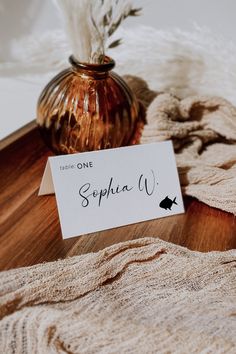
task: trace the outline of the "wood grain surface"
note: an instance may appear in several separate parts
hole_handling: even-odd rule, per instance
[[[62,238],[55,198],[55,195],[38,197],[38,190],[47,159],[50,153],[42,141],[38,131],[33,123],[24,130],[13,135],[8,142],[3,142],[0,156],[0,270],[32,265],[40,262],[51,261],[66,257],[100,250],[115,243],[123,241],[147,236],[158,237],[164,240],[187,247],[192,250],[205,251],[219,250],[221,251],[236,248],[236,221],[234,216],[225,212],[209,207],[191,198],[185,198],[185,214],[135,224],[105,231],[68,239],[63,242]]]

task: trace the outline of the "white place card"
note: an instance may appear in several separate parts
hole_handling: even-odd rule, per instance
[[[148,220],[183,213],[184,209],[173,148],[170,141],[98,151],[51,157],[49,157],[44,173],[40,188],[39,195],[52,194],[55,190],[63,238],[67,238]]]

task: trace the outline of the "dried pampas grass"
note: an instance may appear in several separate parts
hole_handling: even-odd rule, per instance
[[[132,2],[128,0],[76,0],[55,0],[61,12],[64,19],[68,37],[71,45],[72,51],[77,60],[81,62],[96,63],[102,63],[107,47],[114,47],[120,44],[120,40],[119,39],[109,44],[108,40],[113,34],[126,17],[139,15],[139,9],[134,9],[132,6]]]
[[[151,27],[138,26],[134,28],[118,29],[115,36],[124,38],[121,46],[107,51],[116,61],[116,70],[120,75],[129,74],[140,76],[147,81],[151,88],[158,91],[172,91],[182,98],[191,95],[208,95],[224,97],[236,105],[236,44],[205,29],[197,27],[188,32],[175,29],[169,31],[156,29]],[[14,44],[14,62],[0,63],[0,76],[5,76],[32,77],[32,80],[46,83],[49,77],[43,78],[42,73],[53,75],[68,66],[68,57],[71,53],[71,49],[63,31],[52,31],[47,33],[22,39]]]

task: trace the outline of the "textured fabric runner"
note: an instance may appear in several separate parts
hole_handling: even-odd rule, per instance
[[[226,100],[218,97],[202,96],[192,96],[182,99],[180,99],[169,93],[157,93],[148,89],[146,82],[136,77],[126,76],[126,80],[136,94],[139,99],[147,110],[147,123],[143,133],[141,143],[148,143],[172,139],[174,145],[182,190],[184,194],[195,197],[199,200],[211,206],[227,211],[236,215],[236,108]]]
[[[18,353],[87,353],[187,353],[219,353],[236,354],[236,251],[201,253],[195,252],[157,239],[145,238],[115,245],[97,253],[74,257],[59,261],[0,273],[0,352],[5,354]]]

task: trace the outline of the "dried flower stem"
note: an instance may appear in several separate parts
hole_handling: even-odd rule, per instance
[[[108,39],[125,19],[130,16],[138,16],[141,9],[135,9],[133,8],[130,0],[56,0],[65,20],[65,23],[68,35],[74,56],[81,62],[98,63],[102,62],[107,48],[112,48],[120,44],[122,40],[118,39],[107,45]]]

